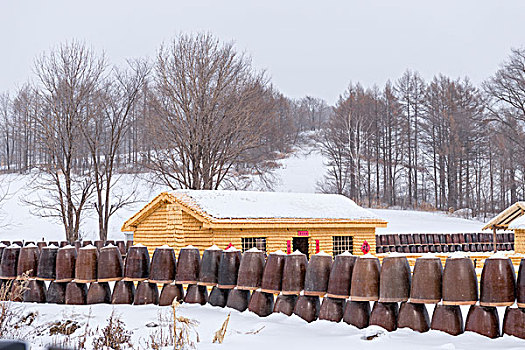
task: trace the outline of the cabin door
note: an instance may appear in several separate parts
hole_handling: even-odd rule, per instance
[[[309,253],[308,255],[309,249],[309,244],[308,237],[294,237],[293,240],[293,251],[299,250],[302,253],[306,255],[307,259],[309,258]]]

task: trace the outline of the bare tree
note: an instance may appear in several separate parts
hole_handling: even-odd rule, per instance
[[[155,112],[151,122],[155,151],[146,164],[156,175],[158,180],[172,188],[217,189],[224,180],[235,175],[233,171],[237,165],[255,163],[261,155],[253,151],[263,146],[268,142],[266,138],[267,130],[275,103],[272,92],[268,87],[263,74],[256,73],[247,57],[236,52],[232,43],[223,44],[209,34],[198,34],[179,36],[159,51],[155,68],[155,85],[153,105]]]
[[[129,71],[121,71],[116,68],[112,69],[114,73],[107,77],[104,86],[97,93],[95,106],[86,117],[86,122],[79,124],[88,147],[92,169],[91,173],[96,194],[95,209],[98,215],[99,237],[102,241],[107,241],[109,221],[112,215],[120,209],[134,202],[134,191],[129,189],[119,192],[114,192],[114,187],[120,178],[116,170],[118,159],[121,155],[123,141],[131,126],[130,121],[140,92],[146,82],[149,71],[149,65],[143,61],[130,61]]]
[[[46,162],[40,163],[39,167],[44,175],[32,184],[34,189],[47,191],[49,195],[29,203],[36,206],[40,215],[60,218],[65,230],[66,238],[70,243],[78,239],[82,216],[85,208],[94,191],[94,186],[91,174],[92,170],[82,135],[83,126],[91,111],[95,109],[94,105],[106,67],[105,58],[98,56],[83,44],[76,42],[61,45],[55,50],[38,58],[35,63],[35,71],[38,78],[38,84],[35,89],[34,103],[39,107],[32,115],[32,124],[41,152],[45,153]]]

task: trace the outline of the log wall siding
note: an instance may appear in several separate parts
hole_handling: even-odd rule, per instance
[[[520,254],[525,254],[525,229],[516,229],[515,232],[514,245],[515,253]]]
[[[204,228],[202,222],[187,212],[179,204],[168,204],[164,203],[157,208],[135,227],[134,240],[135,244],[141,243],[147,247],[151,256],[156,248],[165,244],[174,248],[177,254],[183,246],[192,245],[197,247],[201,253],[213,244],[224,250],[230,243],[240,249],[242,248],[242,238],[253,237],[266,237],[267,253],[278,250],[287,251],[287,241],[299,236],[297,231],[308,231],[309,245],[309,255],[315,254],[316,246],[316,240],[319,240],[319,249],[332,256],[333,250],[333,236],[353,236],[353,254],[361,255],[361,246],[365,240],[370,244],[372,253],[375,251],[375,228],[329,229],[304,227],[299,230],[292,228],[245,229],[241,227],[233,229],[217,229],[213,231],[208,228]]]
[[[163,204],[157,208],[137,226],[134,232],[134,243],[136,244],[140,243],[148,247],[148,250],[151,256],[155,248],[166,244],[173,247],[174,245],[174,241],[173,232],[168,232],[168,211],[167,204]]]

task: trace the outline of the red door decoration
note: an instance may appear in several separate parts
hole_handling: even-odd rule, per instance
[[[316,254],[320,252],[320,245],[319,240],[315,240],[316,248]]]
[[[291,240],[287,240],[287,254],[290,254],[291,252]]]
[[[365,254],[369,253],[370,249],[370,246],[366,240],[362,243],[361,249],[363,253],[364,254]]]

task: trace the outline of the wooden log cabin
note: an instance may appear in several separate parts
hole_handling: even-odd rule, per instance
[[[514,231],[514,249],[516,254],[525,254],[525,201],[515,203],[503,211],[497,216],[487,223],[483,228],[484,231],[489,229],[495,232],[498,230],[510,230]]]
[[[370,247],[371,251],[375,253],[375,231],[377,227],[386,227],[387,222],[342,195],[236,191],[178,190],[160,194],[123,224],[122,231],[133,232],[134,244],[140,243],[148,247],[151,255],[157,246],[168,245],[172,247],[178,252],[183,246],[192,245],[202,251],[214,244],[223,249],[232,245],[244,251],[253,247],[269,252],[280,250],[287,252],[298,250],[308,255],[315,254],[319,249],[329,254],[337,255],[347,250],[357,255],[362,254],[361,247],[366,240]]]

